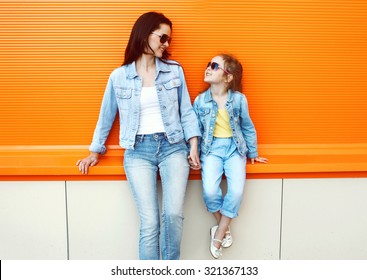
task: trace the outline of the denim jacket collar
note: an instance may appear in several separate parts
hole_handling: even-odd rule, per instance
[[[129,79],[133,79],[137,77],[138,75],[138,74],[136,70],[136,62],[134,61],[130,64],[126,65],[126,71],[128,80]],[[160,71],[161,72],[169,72],[171,71],[168,64],[167,64],[163,62],[157,57],[155,57],[156,69],[157,77]]]
[[[210,89],[211,88],[207,89],[205,93],[204,94],[204,100],[205,102],[209,102],[213,101],[213,100]],[[226,102],[232,102],[233,100],[233,91],[229,89],[228,92],[228,101]]]

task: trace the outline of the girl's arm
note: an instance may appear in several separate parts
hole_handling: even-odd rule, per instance
[[[256,130],[252,121],[249,114],[248,103],[246,98],[243,94],[243,99],[241,103],[241,117],[242,119],[241,126],[248,150],[248,157],[250,158],[251,164],[254,164],[255,162],[266,163],[268,162],[268,159],[263,157],[259,157],[258,155],[257,146],[257,135]]]
[[[241,100],[240,112],[241,122],[241,129],[248,149],[247,153],[247,157],[253,159],[257,158],[258,156],[257,145],[257,135],[256,130],[252,121],[250,117],[249,112],[248,103],[246,98],[242,93]]]

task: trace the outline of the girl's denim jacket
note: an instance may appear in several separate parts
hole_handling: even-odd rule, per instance
[[[257,144],[257,136],[255,128],[249,114],[247,98],[241,92],[228,90],[228,99],[225,106],[229,115],[230,125],[232,132],[232,136],[238,151],[242,156],[246,156],[249,158],[254,158],[258,157]],[[210,152],[216,120],[218,109],[217,103],[213,99],[211,95],[210,89],[209,89],[195,98],[194,105],[194,109],[197,116],[202,136],[200,143],[201,152],[207,154]]]
[[[122,148],[129,149],[134,149],[135,139],[139,126],[140,106],[140,99],[142,87],[142,79],[137,75],[135,62],[122,66],[114,70],[111,74],[108,81],[101,106],[99,117],[94,133],[92,143],[89,148],[90,151],[102,154],[106,152],[105,142],[108,136],[117,112],[119,113],[120,126],[119,137],[119,143]],[[181,142],[184,138],[186,141],[195,136],[201,136],[199,128],[197,124],[196,116],[193,110],[182,67],[176,61],[167,61],[172,64],[163,63],[160,59],[156,58],[156,75],[155,84],[157,91],[161,114],[167,138],[170,144]]]

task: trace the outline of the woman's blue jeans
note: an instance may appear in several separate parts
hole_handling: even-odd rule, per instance
[[[188,149],[184,140],[176,144],[170,144],[167,139],[164,133],[157,133],[146,135],[137,135],[134,150],[126,150],[124,157],[124,165],[125,171],[138,211],[140,223],[139,254],[139,258],[143,260],[153,260],[160,259],[160,246],[163,260],[180,259],[180,248],[183,226],[183,208],[184,200],[190,167],[187,159]],[[162,184],[162,225],[160,226],[159,204],[158,200],[157,183],[157,178],[158,170]]]

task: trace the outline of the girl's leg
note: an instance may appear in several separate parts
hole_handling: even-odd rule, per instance
[[[225,241],[228,236],[230,236],[230,230],[229,226],[232,219],[222,215],[220,212],[220,211],[213,213],[213,215],[217,221],[218,227],[218,228],[215,235],[215,239],[221,240]],[[215,242],[215,246],[218,248],[220,247],[220,243],[219,242]],[[226,246],[225,245],[225,243],[222,243],[223,247],[224,247],[228,247],[232,245],[230,244],[229,244]]]
[[[216,239],[223,240],[229,230],[229,226],[233,218],[238,217],[238,211],[240,207],[242,200],[246,177],[246,157],[240,155],[237,150],[232,139],[231,145],[228,147],[226,156],[224,159],[224,172],[226,177],[227,183],[227,192],[224,198],[222,207],[220,213],[216,215],[217,221],[219,217],[218,228],[215,237]]]
[[[222,179],[223,173],[223,162],[221,158],[215,155],[208,154],[201,157],[201,164],[202,168],[201,171],[203,186],[203,197],[208,211],[212,213],[216,219],[219,224],[221,218],[221,214],[219,211],[221,207],[223,202],[222,191],[220,187],[220,183]],[[218,250],[222,244],[220,242],[213,240],[213,244]],[[216,238],[215,239],[221,240],[223,239]]]
[[[212,213],[217,222],[218,226],[222,217],[222,213],[221,215],[220,211],[219,211]]]
[[[210,154],[208,155],[201,155],[201,164],[202,168],[201,171],[203,187],[203,198],[206,205],[208,211],[212,213],[218,221],[216,214],[221,208],[223,202],[222,191],[220,187],[220,183],[222,179],[223,172],[223,162],[221,158],[215,155]]]
[[[215,236],[216,239],[223,240],[229,228],[229,226],[232,220],[232,218],[227,217],[223,215],[222,214],[220,221],[219,221],[217,230]],[[219,248],[218,246],[217,248]]]
[[[228,188],[223,203],[220,213],[215,214],[216,219],[219,220],[217,230],[215,236],[216,239],[223,240],[229,230],[229,226],[233,218],[238,217],[238,211],[240,207],[243,195],[246,177],[246,158],[242,156],[236,151],[224,161],[224,171],[226,176]]]
[[[238,211],[240,207],[242,201],[245,184],[246,178],[246,157],[241,156],[236,150],[229,158],[225,160],[224,164],[224,168],[227,181],[227,192],[224,198],[223,205],[221,210],[221,214],[225,216],[230,218],[234,218],[238,216]]]
[[[223,215],[220,212],[223,202],[223,198],[222,191],[220,185],[224,171],[223,157],[225,156],[226,151],[226,147],[228,144],[228,139],[222,139],[214,138],[211,149],[209,155],[202,155],[201,158],[202,171],[201,171],[203,186],[203,197],[206,205],[209,212],[211,212],[217,221],[217,224],[219,224]],[[217,230],[212,241],[213,246],[218,249],[221,247],[221,243],[215,240],[222,240],[222,238],[217,238]]]

